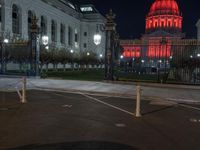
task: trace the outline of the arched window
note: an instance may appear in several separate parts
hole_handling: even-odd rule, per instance
[[[47,33],[47,21],[45,17],[43,16],[41,16],[41,33],[42,35],[46,35]]]
[[[72,32],[73,32],[71,27],[69,25],[68,30],[68,45],[71,46],[72,46],[72,40],[73,42],[72,37]]]
[[[12,32],[15,34],[20,34],[20,14],[18,6],[14,4],[12,7]]]
[[[57,33],[56,35],[57,31],[57,26],[55,21],[53,20],[52,19],[51,26],[51,36],[52,42],[56,42],[57,38],[56,39]]]
[[[60,42],[63,44],[65,44],[65,25],[63,24],[61,24],[60,33]]]
[[[28,11],[28,34],[30,39],[31,35],[31,29],[33,17],[35,16],[33,12],[32,11]]]

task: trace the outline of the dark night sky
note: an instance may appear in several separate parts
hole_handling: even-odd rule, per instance
[[[117,29],[119,33],[121,38],[126,38],[124,39],[133,38],[140,38],[143,33],[144,33],[145,29],[145,17],[149,10],[151,5],[154,1],[155,0],[71,0],[73,3],[73,1],[80,4],[94,4],[96,8],[100,11],[101,14],[105,16],[105,14],[110,10],[108,9],[112,8],[114,13],[117,15],[116,20],[117,25]],[[199,18],[200,20],[200,1],[198,0],[176,0],[183,15],[183,32],[186,33],[186,37],[189,38],[196,38],[196,27],[195,25]]]

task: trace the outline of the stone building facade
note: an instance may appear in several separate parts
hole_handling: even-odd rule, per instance
[[[28,40],[30,36],[30,31],[31,19],[34,15],[38,20],[38,25],[40,28],[41,36],[46,34],[49,38],[49,46],[54,46],[58,48],[66,48],[73,51],[78,53],[82,51],[84,52],[91,51],[95,52],[99,55],[104,54],[105,48],[105,34],[99,27],[103,26],[105,22],[105,18],[99,13],[93,5],[78,6],[74,4],[67,0],[0,0],[0,29],[1,37],[3,38]],[[102,41],[100,45],[95,45],[93,41],[93,37],[96,32],[99,32],[102,36]]]

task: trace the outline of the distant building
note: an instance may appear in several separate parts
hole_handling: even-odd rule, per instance
[[[200,18],[196,24],[197,30],[197,39],[200,40]]]
[[[93,51],[100,55],[100,54],[104,54],[105,48],[105,33],[100,30],[98,31],[102,36],[102,41],[100,45],[96,46],[93,41],[93,37],[99,27],[105,24],[105,19],[96,9],[93,5],[78,6],[67,0],[0,0],[0,28],[1,38],[20,39],[28,40],[30,37],[30,29],[32,21],[31,17],[35,16],[39,19],[38,24],[40,28],[41,35],[46,35],[49,37],[50,45],[59,48],[66,48],[75,52],[86,51]]]
[[[122,39],[121,44],[124,48],[124,52],[123,54],[125,58],[141,58],[142,63],[144,67],[157,67],[159,63],[159,67],[166,67],[166,63],[169,68],[169,62],[168,64],[171,54],[171,45],[169,44],[171,40],[176,39],[180,39],[184,37],[184,35],[182,32],[182,21],[183,19],[177,3],[175,0],[155,0],[153,4],[151,5],[150,12],[147,14],[146,19],[145,34],[143,35],[139,44],[133,40],[123,40]]]

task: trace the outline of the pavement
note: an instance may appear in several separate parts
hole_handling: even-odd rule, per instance
[[[137,119],[134,115],[135,109],[135,99],[131,98],[114,97],[111,95],[101,96],[88,94],[80,91],[76,93],[34,90],[29,90],[27,94],[28,103],[24,104],[19,103],[17,92],[0,92],[0,150],[162,150],[200,150],[200,141],[199,137],[200,133],[200,111],[196,105],[180,104],[171,104],[155,100],[147,101],[143,98],[142,105],[142,117]],[[66,83],[61,81],[57,82],[50,80],[52,85],[58,85],[58,83]],[[94,82],[91,86],[90,90],[94,90]],[[47,80],[40,83],[43,87]],[[105,87],[104,92],[112,87]],[[84,85],[89,82],[81,82]],[[114,85],[112,89],[118,89]],[[110,84],[100,83],[108,86]],[[80,87],[79,90],[85,89]]]
[[[29,78],[27,82],[27,85],[28,89],[33,89],[61,91],[81,92],[93,94],[108,95],[123,97],[130,97],[134,98],[136,95],[136,86],[135,84],[123,83],[113,82],[115,83],[97,82],[83,81],[65,80],[45,79],[41,79]],[[177,85],[155,84],[153,84],[141,83],[142,91],[142,97],[146,99],[160,99],[168,101],[172,101],[180,103],[199,103],[200,101],[200,86],[195,86]],[[20,78],[9,78],[4,77],[0,78],[0,90],[4,90],[8,89],[15,90],[16,86],[18,88],[22,85],[20,82]]]

